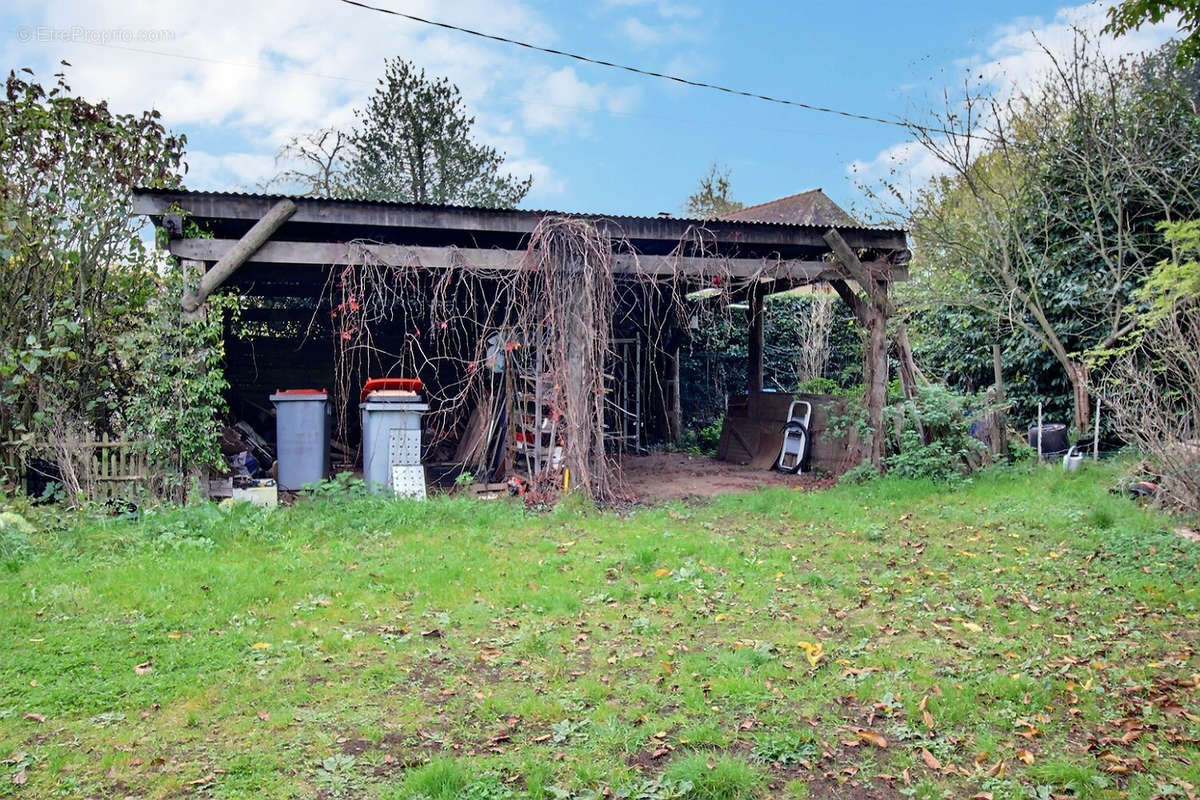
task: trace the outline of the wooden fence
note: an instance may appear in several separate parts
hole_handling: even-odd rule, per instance
[[[72,443],[66,446],[55,446],[43,443],[18,440],[0,441],[0,467],[3,471],[4,483],[25,489],[31,461],[38,458],[59,466],[65,485],[76,481],[82,499],[98,502],[103,502],[113,499],[134,499],[145,492],[150,472],[146,461],[144,443],[114,439],[106,434],[94,441]],[[63,465],[64,456],[69,457],[70,465]],[[52,475],[43,477],[50,481],[56,480]]]

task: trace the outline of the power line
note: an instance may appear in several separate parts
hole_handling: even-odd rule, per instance
[[[279,67],[269,64],[244,62],[116,44],[108,42],[77,40],[68,40],[68,44],[81,44],[93,47],[105,48],[135,53],[238,68],[366,85],[374,85],[377,81],[351,77]],[[602,106],[596,109],[584,106],[548,102],[523,98],[519,101],[523,104],[583,112],[598,111],[612,116],[636,119],[650,119],[671,122],[687,121],[673,116],[613,110]],[[793,134],[812,133],[790,128],[776,126],[748,125],[739,123],[739,127],[765,131]],[[711,124],[712,120],[706,120],[705,124]]]
[[[347,5],[394,16],[420,23],[578,61],[625,71],[636,74],[670,81],[685,85],[802,109],[815,112],[829,114],[912,130],[956,136],[963,133],[939,128],[906,123],[902,121],[826,107],[690,79],[590,57],[562,50],[540,46],[527,42],[435,20],[425,18],[355,0],[337,0]]]

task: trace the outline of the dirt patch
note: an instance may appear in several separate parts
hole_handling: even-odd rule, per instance
[[[345,755],[360,756],[374,746],[370,740],[363,738],[350,738],[340,744],[341,753]]]
[[[650,773],[662,770],[672,758],[674,751],[674,747],[663,743],[628,754],[626,761],[628,765],[644,773]]]
[[[809,797],[813,800],[890,800],[903,796],[897,788],[882,780],[864,781],[848,780],[842,783],[835,779],[820,775],[814,776],[811,772],[803,776],[791,777],[779,779],[779,785],[772,788],[782,788],[790,780],[799,779],[807,783],[809,788]]]
[[[810,489],[823,488],[832,484],[833,478],[810,473],[795,475],[729,463],[706,456],[664,452],[654,452],[646,456],[627,456],[622,463],[624,478],[629,490],[642,502],[651,503],[678,500],[695,500],[706,499],[716,494],[747,493],[764,487],[779,486],[797,489]]]

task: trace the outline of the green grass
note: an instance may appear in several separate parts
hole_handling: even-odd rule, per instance
[[[956,489],[894,479],[809,493],[780,489],[618,515],[571,507],[539,516],[504,502],[443,499],[421,503],[342,497],[275,511],[205,506],[144,514],[140,520],[30,517],[39,527],[0,571],[0,796],[288,798],[556,798],[971,797],[1183,798],[1200,786],[1200,704],[1196,689],[1200,547],[1174,534],[1171,522],[1108,492],[1114,476],[1103,467],[1069,475],[1054,470],[984,474]]]

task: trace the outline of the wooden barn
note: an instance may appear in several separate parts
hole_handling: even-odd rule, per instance
[[[169,252],[181,260],[191,284],[184,298],[185,314],[203,314],[213,292],[234,292],[242,298],[240,312],[226,321],[225,349],[231,413],[258,426],[269,426],[270,394],[280,388],[327,387],[333,400],[335,452],[351,465],[358,442],[357,392],[368,377],[419,378],[431,408],[426,421],[425,461],[433,467],[501,477],[519,455],[530,480],[556,480],[563,469],[579,479],[578,487],[597,496],[610,495],[621,456],[678,435],[679,353],[703,297],[720,298],[720,307],[745,305],[749,329],[746,397],[735,402],[752,420],[757,410],[781,405],[763,386],[763,301],[767,295],[825,282],[850,306],[866,333],[864,372],[873,441],[863,442],[862,457],[881,458],[882,412],[888,372],[886,340],[889,284],[906,278],[909,253],[905,231],[858,226],[847,216],[830,219],[825,195],[807,193],[712,220],[423,205],[216,192],[143,190],[135,196],[135,207],[166,234]],[[731,436],[725,456],[746,462],[762,449],[751,424]],[[522,425],[549,435],[521,437]],[[792,223],[806,207],[818,217]]]

